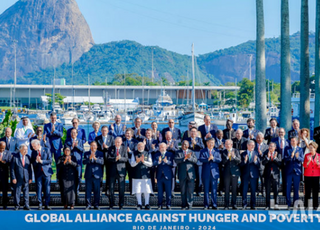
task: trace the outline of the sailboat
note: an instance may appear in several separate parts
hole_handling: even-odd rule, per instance
[[[194,44],[192,44],[192,110],[188,111],[185,112],[184,115],[179,118],[179,125],[182,126],[188,126],[189,122],[191,121],[195,121],[197,124],[197,126],[203,125],[204,123],[204,114],[202,113],[196,112],[195,93],[195,77],[194,58]]]

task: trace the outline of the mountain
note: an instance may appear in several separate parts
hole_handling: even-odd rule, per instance
[[[251,68],[251,75],[253,80],[255,77],[255,60],[256,62],[255,53],[256,55],[255,49],[256,45],[255,41],[249,41],[239,45],[199,56],[198,61],[201,70],[206,74],[214,75],[216,77],[223,83],[230,82],[234,82],[235,78],[239,81],[245,78],[249,78],[250,72],[250,55],[252,55]],[[280,45],[281,43],[280,38],[269,38],[265,40],[266,54],[266,78],[273,80],[276,82],[280,82]],[[291,66],[291,75],[292,81],[298,81],[300,78],[300,33],[298,32],[290,36]],[[314,73],[315,63],[315,33],[310,33],[309,37],[310,69],[310,74]]]
[[[132,73],[151,77],[152,67],[152,51],[153,53],[154,75],[156,81],[164,77],[170,82],[180,81],[183,76],[187,76],[187,71],[190,80],[191,78],[191,57],[187,55],[183,55],[166,50],[159,47],[144,46],[136,42],[130,41],[122,41],[118,42],[112,42],[104,44],[95,45],[77,61],[73,65],[73,74],[74,84],[87,84],[89,74],[91,83],[98,81],[103,83],[107,77],[109,83],[112,80],[115,74]],[[54,74],[53,68],[47,68],[47,69],[29,74],[25,77],[26,83],[35,84],[49,84]],[[72,84],[72,65],[66,63],[56,69],[56,78],[65,78],[68,84]],[[220,81],[213,76],[203,73],[196,68],[196,81],[200,83],[209,82],[214,85],[220,85]]]
[[[13,82],[14,70],[15,51],[16,49],[17,83],[25,82],[24,76],[28,73],[54,66],[58,66],[64,63],[68,63],[72,60],[74,61],[78,59],[91,48],[94,43],[89,26],[81,13],[75,0],[20,0],[13,5],[0,15],[0,73],[1,79],[5,82]]]

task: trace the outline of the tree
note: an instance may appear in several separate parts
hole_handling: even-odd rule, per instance
[[[267,119],[266,118],[266,88],[265,65],[266,67],[265,58],[265,49],[264,26],[264,15],[263,0],[256,0],[256,21],[257,19],[256,27],[257,25],[256,32],[257,33],[256,38],[256,83],[255,81],[256,87],[255,99],[256,104],[255,106],[256,128],[261,131],[264,132],[266,128]]]
[[[240,86],[240,89],[238,93],[237,98],[239,104],[244,107],[248,107],[250,103],[251,102],[253,101],[254,87],[254,83],[248,79],[246,78],[245,78],[237,84]]]
[[[67,98],[59,93],[55,93],[55,102],[58,103],[59,103],[59,105],[63,106],[64,102],[63,101],[64,98]],[[45,94],[48,98],[48,104],[51,105],[52,105],[52,94],[47,94],[49,93]]]
[[[301,51],[300,74],[300,115],[300,119],[301,127],[306,128],[310,128],[310,99],[309,90],[310,86],[309,77],[309,31],[308,8],[308,0],[302,0],[301,3],[301,46],[300,53]]]

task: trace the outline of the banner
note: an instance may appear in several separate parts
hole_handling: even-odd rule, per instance
[[[196,211],[182,211],[178,210],[164,211],[141,211],[129,210],[125,211],[119,210],[81,211],[76,210],[72,211],[66,211],[1,211],[0,214],[1,223],[0,230],[9,230],[22,228],[25,230],[46,229],[44,230],[57,229],[61,230],[66,229],[86,230],[90,229],[99,230],[97,229],[125,230],[204,230],[237,229],[244,228],[247,230],[252,229],[267,230],[284,229],[288,230],[297,229],[319,229],[320,225],[320,212],[310,211],[223,211],[225,210],[207,211],[198,210]]]

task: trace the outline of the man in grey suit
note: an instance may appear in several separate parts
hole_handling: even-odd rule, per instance
[[[256,137],[255,152],[256,150],[259,154],[260,161],[262,162],[263,157],[263,153],[267,150],[268,150],[268,146],[264,141],[264,135],[262,132],[258,132]],[[258,191],[264,196],[265,196],[265,192],[264,190],[265,186],[264,179],[264,174],[265,166],[262,164],[260,164],[260,168],[259,171],[260,175],[259,177],[261,185],[261,189],[257,188],[257,192]]]
[[[20,197],[21,189],[23,192],[25,202],[24,209],[25,210],[30,210],[29,201],[29,185],[32,181],[32,177],[31,162],[30,157],[31,156],[27,155],[28,151],[28,146],[24,144],[22,144],[19,148],[19,152],[12,157],[12,159],[10,169],[11,179],[14,186],[14,192],[13,190],[14,198],[14,202],[15,210],[18,210],[20,206]]]
[[[190,210],[192,209],[193,201],[193,195],[194,191],[196,174],[195,167],[197,163],[197,158],[194,152],[193,151],[188,149],[189,147],[189,143],[186,139],[182,143],[182,149],[176,152],[175,159],[176,164],[177,162],[178,168],[178,176],[180,185],[182,204],[182,210],[185,210],[186,208]]]
[[[8,126],[5,130],[5,135],[4,137],[0,139],[0,143],[2,141],[6,143],[6,150],[10,151],[11,153],[13,152],[17,152],[18,150],[18,143],[16,139],[16,138],[11,136],[12,134],[12,129],[9,127]]]

